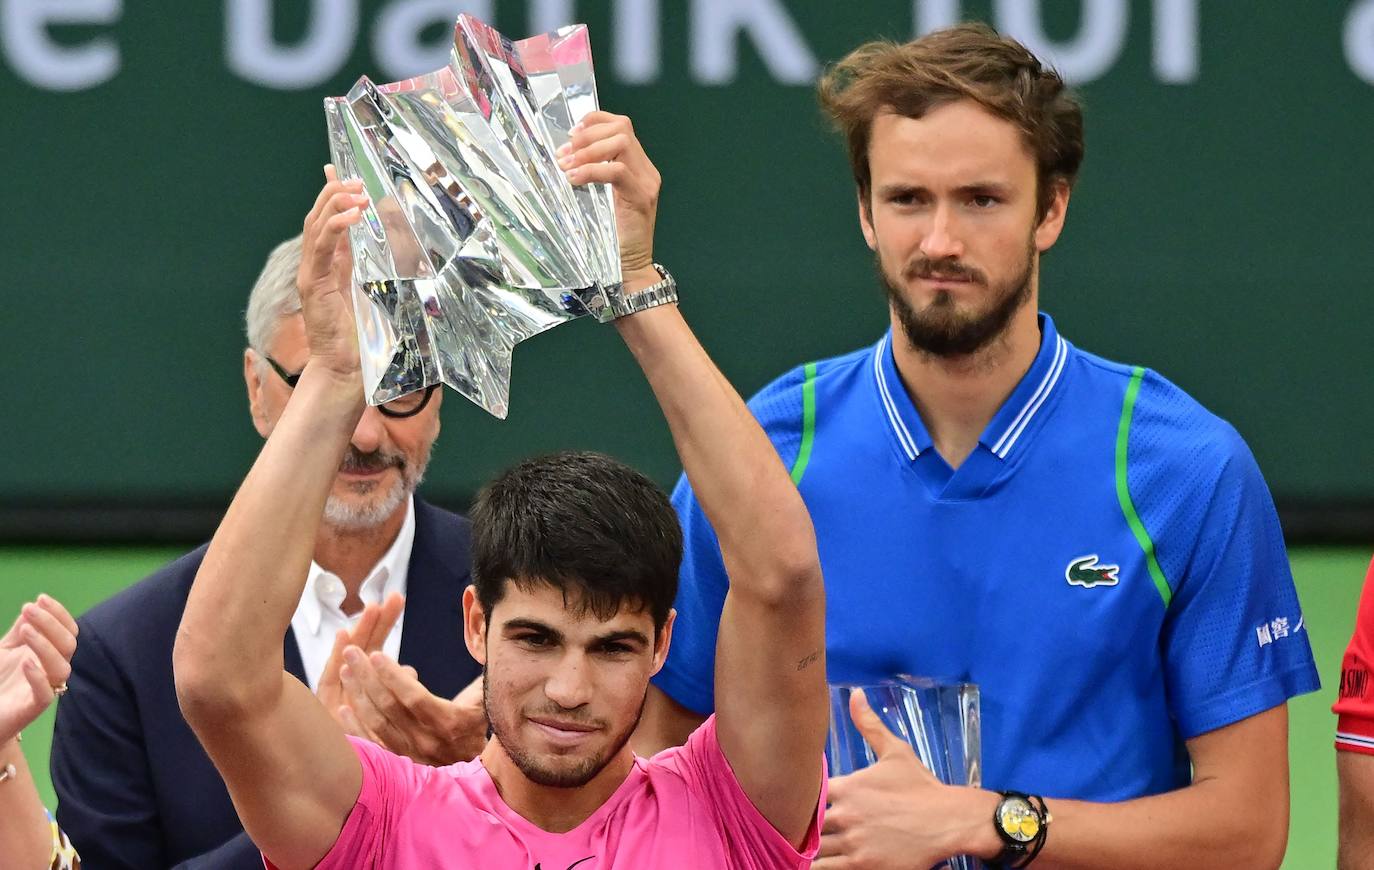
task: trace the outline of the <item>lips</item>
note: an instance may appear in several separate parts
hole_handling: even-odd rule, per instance
[[[578,744],[586,740],[599,729],[597,727],[577,722],[570,722],[544,718],[536,719],[532,718],[527,720],[553,744],[569,746]]]
[[[383,473],[392,466],[385,466],[378,468],[344,468],[340,469],[340,473],[347,476],[364,477],[370,477],[377,476]]]

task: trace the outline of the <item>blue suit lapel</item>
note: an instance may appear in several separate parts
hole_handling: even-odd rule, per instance
[[[433,694],[451,698],[481,673],[480,667],[470,656],[463,641],[461,603],[462,592],[470,581],[470,524],[466,518],[438,509],[416,498],[416,528],[407,582],[407,598],[403,622],[399,661],[416,668],[420,680]]]

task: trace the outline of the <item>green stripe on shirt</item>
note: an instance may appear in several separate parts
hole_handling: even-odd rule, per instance
[[[1133,505],[1128,486],[1128,444],[1131,420],[1145,370],[1137,365],[1133,370],[1125,395],[1118,428],[1115,455],[1115,475],[1117,496],[1127,522],[1146,557],[1149,572],[1166,609],[1171,601],[1172,592],[1156,556],[1154,543]]]
[[[814,439],[816,405],[815,398],[815,379],[817,368],[816,363],[812,362],[804,365],[804,382],[802,386],[803,410],[801,447],[791,469],[791,478],[794,484],[800,484],[810,460]]]

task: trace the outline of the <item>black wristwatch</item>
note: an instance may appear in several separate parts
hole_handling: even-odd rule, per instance
[[[993,824],[1003,843],[1003,849],[992,864],[994,868],[1023,868],[1029,866],[1043,847],[1052,818],[1043,798],[1014,791],[1004,791],[994,813]]]

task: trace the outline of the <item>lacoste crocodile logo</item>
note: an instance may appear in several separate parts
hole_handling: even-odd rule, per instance
[[[1119,565],[1098,565],[1098,554],[1091,554],[1077,558],[1070,562],[1065,572],[1066,581],[1071,585],[1089,588],[1096,586],[1113,586],[1118,584]]]

